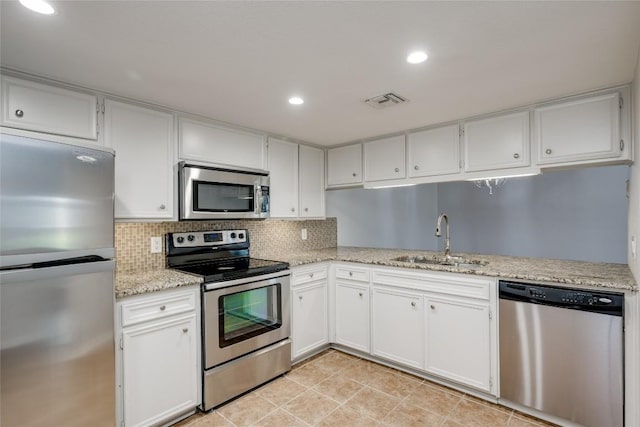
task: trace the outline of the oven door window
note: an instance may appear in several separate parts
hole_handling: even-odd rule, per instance
[[[280,328],[282,324],[282,317],[280,301],[281,293],[280,283],[259,288],[221,296],[218,300],[219,310],[219,333],[220,347],[224,348],[228,346],[262,334],[269,331]]]
[[[220,212],[250,212],[254,211],[254,185],[248,185],[212,182],[202,181],[193,181],[193,207],[194,211]]]

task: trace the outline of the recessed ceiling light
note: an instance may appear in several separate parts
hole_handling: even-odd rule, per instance
[[[27,8],[38,13],[49,15],[54,13],[54,9],[47,1],[43,0],[19,0],[22,5]]]
[[[406,59],[408,63],[412,64],[416,64],[421,63],[427,60],[428,56],[424,51],[414,51],[409,54]]]
[[[304,103],[304,100],[300,97],[296,96],[292,96],[294,97],[289,98],[288,102],[293,105],[300,105]]]

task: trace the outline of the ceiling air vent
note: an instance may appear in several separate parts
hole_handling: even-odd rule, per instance
[[[385,94],[376,96],[365,100],[364,102],[370,106],[377,109],[385,108],[389,107],[406,102],[408,102],[406,98],[390,92]]]

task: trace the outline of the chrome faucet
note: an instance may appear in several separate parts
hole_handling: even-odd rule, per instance
[[[449,220],[447,215],[443,213],[439,215],[437,222],[437,226],[435,234],[436,237],[441,237],[442,235],[441,224],[443,217],[446,222],[446,229],[445,244],[444,253],[447,258],[451,256],[450,241],[449,224]]]

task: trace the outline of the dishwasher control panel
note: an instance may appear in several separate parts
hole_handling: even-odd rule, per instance
[[[584,311],[590,311],[607,314],[611,314],[619,312],[621,316],[624,304],[624,295],[615,293],[595,291],[591,291],[561,287],[514,282],[499,280],[499,298],[532,303],[557,306]]]

